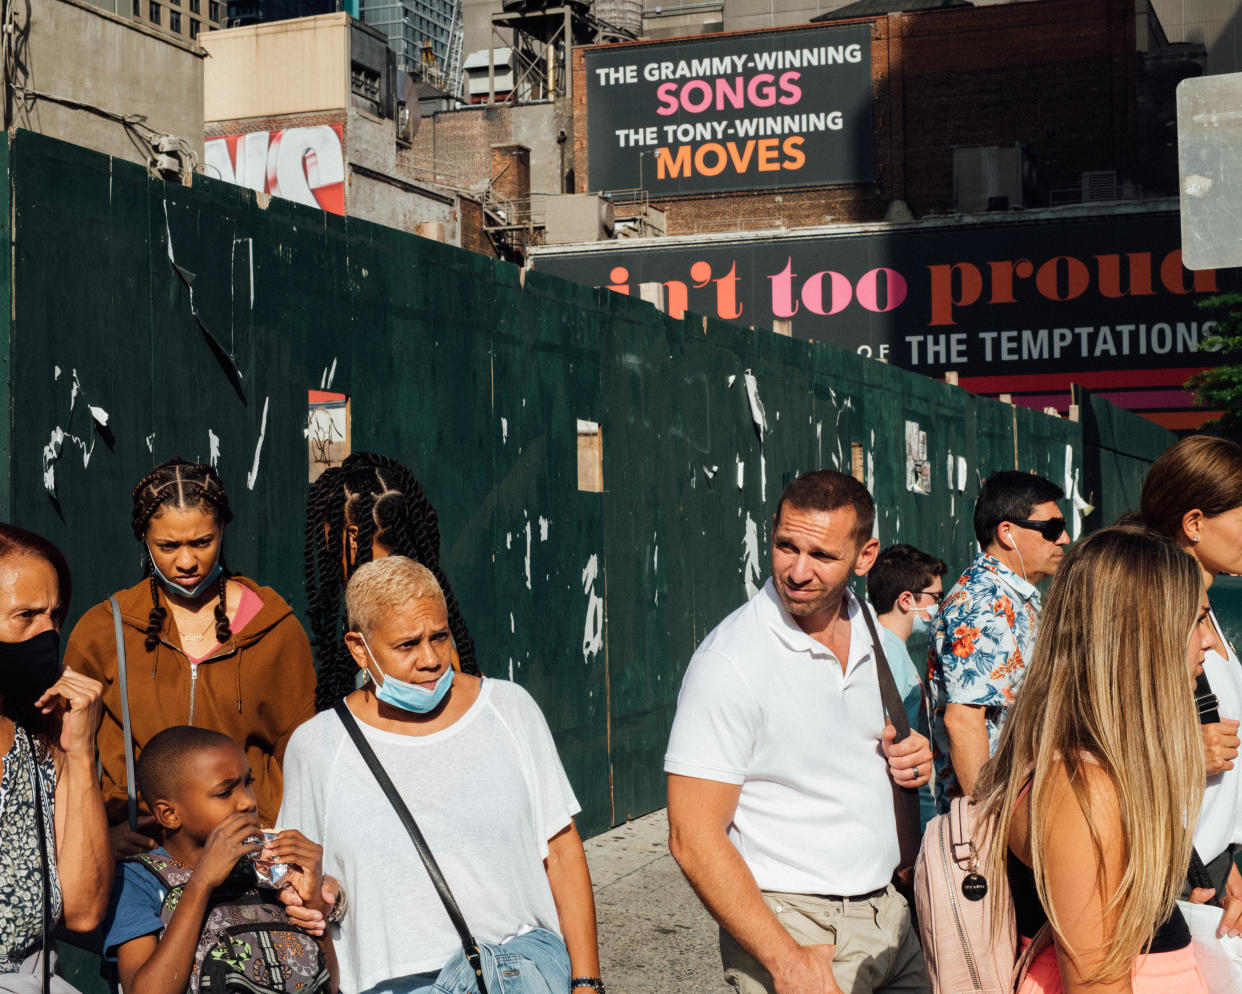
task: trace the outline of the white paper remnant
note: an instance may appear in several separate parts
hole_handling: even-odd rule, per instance
[[[745,522],[742,554],[740,558],[740,566],[747,599],[752,598],[758,593],[762,583],[762,568],[759,557],[758,536],[757,524],[747,511]]]
[[[922,431],[919,424],[913,421],[905,421],[906,487],[908,491],[923,494],[931,494],[931,469],[928,457],[926,432]]]
[[[247,476],[247,489],[253,490],[258,477],[262,448],[264,443],[270,396],[265,398],[261,419],[260,429],[256,445],[251,469]]]
[[[592,553],[581,575],[584,593],[588,599],[584,628],[583,645],[584,663],[589,663],[592,656],[596,655],[603,649],[604,601],[596,591],[596,582],[599,571],[598,555]]]
[[[766,414],[761,400],[758,393],[757,380],[749,369],[744,374],[748,400],[750,408],[752,421],[761,441],[767,430]]]
[[[525,538],[525,555],[524,560],[525,582],[527,590],[532,589],[531,572],[531,552],[532,532],[530,520],[527,519],[524,526]]]

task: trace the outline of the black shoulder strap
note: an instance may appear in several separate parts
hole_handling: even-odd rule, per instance
[[[137,807],[134,751],[127,682],[127,662],[120,606],[115,596],[110,596],[109,600],[113,617],[115,642],[117,655],[119,688],[122,714],[124,756],[127,784],[127,803],[128,823],[131,831],[137,832]]]
[[[875,657],[878,680],[882,701],[889,720],[896,731],[895,742],[899,742],[908,737],[911,731],[904,704],[899,693],[885,654],[875,622],[868,607],[859,599],[859,607],[867,624]],[[912,866],[918,851],[920,840],[920,809],[918,791],[898,784],[894,780],[893,789],[902,867]]]
[[[52,955],[51,942],[51,875],[48,846],[49,840],[43,805],[44,787],[38,763],[38,756],[33,739],[24,727],[17,726],[18,733],[24,737],[27,748],[39,848],[41,857],[42,932],[41,937],[41,951],[42,969],[41,986],[43,994],[50,994],[50,960]]]
[[[1206,673],[1200,673],[1196,678],[1195,696],[1196,704],[1201,724],[1211,724],[1220,722],[1218,706],[1218,699],[1212,690]]]
[[[866,605],[859,600],[859,606],[868,627],[877,663],[878,679],[882,701],[890,722],[894,725],[896,732],[895,742],[899,742],[905,739],[911,731],[904,703],[897,688],[873,618]]]
[[[407,831],[457,933],[468,961],[474,971],[479,994],[487,994],[481,967],[481,958],[478,944],[472,935],[439,867],[411,813],[388,776],[344,701],[338,701],[334,709],[359,752]]]
[[[1218,723],[1220,719],[1218,707],[1218,700],[1211,687],[1206,673],[1200,672],[1196,678],[1195,697],[1200,723],[1204,725]],[[1192,848],[1191,859],[1187,877],[1190,888],[1206,888],[1215,890],[1218,886],[1211,878],[1197,850]],[[1221,894],[1216,894],[1207,902],[1211,905],[1221,907]]]

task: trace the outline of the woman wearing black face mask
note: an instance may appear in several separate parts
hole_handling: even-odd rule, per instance
[[[0,991],[73,990],[66,983],[43,972],[51,963],[43,955],[44,939],[61,915],[68,928],[90,932],[104,916],[112,872],[104,807],[95,768],[94,736],[101,714],[101,684],[85,675],[60,667],[58,630],[70,597],[70,575],[63,556],[49,541],[23,529],[0,522],[0,750],[3,754],[3,776],[0,785]]]

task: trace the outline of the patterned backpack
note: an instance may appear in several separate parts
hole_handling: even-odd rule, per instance
[[[243,860],[211,897],[186,994],[326,994],[330,985],[324,957],[316,940],[297,925],[290,923],[274,892],[258,887],[250,862]],[[160,854],[149,852],[129,858],[156,876],[167,891],[159,915],[167,926],[193,871]]]

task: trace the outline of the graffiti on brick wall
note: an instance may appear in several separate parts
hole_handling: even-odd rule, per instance
[[[208,174],[238,185],[341,215],[345,214],[343,128],[339,123],[266,131],[257,131],[211,139],[205,141],[205,163]]]

